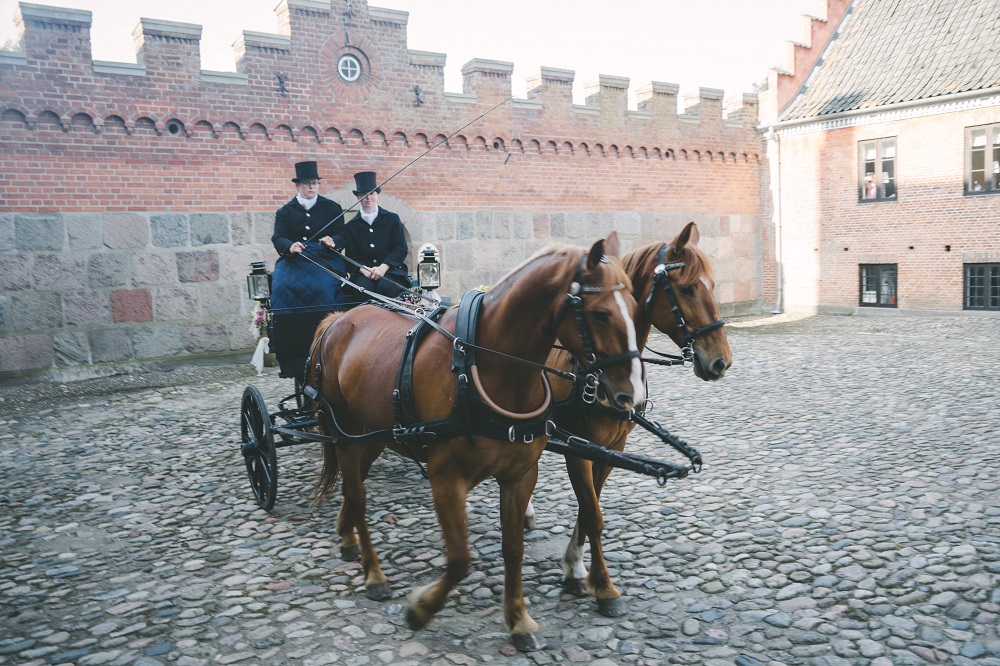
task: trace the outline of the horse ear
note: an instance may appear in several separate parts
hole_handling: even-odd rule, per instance
[[[601,239],[594,243],[589,252],[587,263],[587,269],[592,270],[596,267],[603,257],[605,253],[605,240]]]
[[[677,254],[689,243],[696,245],[700,237],[696,224],[690,221],[671,244],[671,250],[672,254]]]
[[[611,257],[620,258],[620,243],[617,231],[612,231],[605,241],[605,255]]]

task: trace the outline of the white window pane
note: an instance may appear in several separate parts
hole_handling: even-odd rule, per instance
[[[977,130],[972,132],[972,146],[981,148],[986,146],[986,134],[985,130]]]
[[[865,153],[864,153],[866,161],[874,161],[876,157],[876,150],[874,145],[870,145],[865,147]]]
[[[891,159],[895,157],[895,144],[889,144],[884,146],[883,147],[883,153],[882,155],[883,159]]]

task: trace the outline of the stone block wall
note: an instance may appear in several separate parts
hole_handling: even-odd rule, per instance
[[[469,287],[493,282],[536,249],[555,240],[585,245],[617,228],[627,249],[671,238],[691,219],[700,223],[703,247],[715,261],[719,300],[727,312],[758,310],[761,293],[760,192],[762,172],[756,96],[742,95],[724,104],[722,91],[704,88],[679,104],[677,85],[654,82],[638,90],[639,109],[626,108],[628,78],[602,75],[588,90],[587,104],[572,104],[573,71],[545,67],[531,81],[527,100],[511,98],[511,63],[478,59],[466,63],[461,94],[443,90],[444,55],[407,49],[405,12],[371,7],[360,0],[284,0],[277,9],[281,34],[247,33],[236,43],[237,73],[201,71],[198,53],[201,26],[144,19],[136,29],[137,63],[109,63],[90,59],[90,13],[23,3],[18,14],[23,52],[0,54],[0,373],[32,372],[247,349],[252,343],[244,279],[249,261],[276,259],[269,242],[274,211],[293,196],[292,163],[308,159],[319,160],[324,194],[349,206],[353,172],[375,169],[382,180],[413,163],[385,185],[380,203],[402,216],[413,248],[430,241],[442,248],[446,294],[456,296]],[[336,64],[346,54],[362,62],[362,75],[357,82],[344,81]]]

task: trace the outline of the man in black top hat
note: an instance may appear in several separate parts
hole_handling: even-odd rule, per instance
[[[318,165],[316,161],[306,161],[295,164],[296,177],[292,179],[298,191],[297,195],[277,212],[272,242],[279,255],[283,256],[300,253],[306,246],[306,242],[325,227],[324,237],[318,240],[330,248],[329,238],[343,229],[344,224],[342,207],[337,203],[320,195],[318,191],[321,179],[318,173]]]
[[[361,209],[346,225],[342,232],[332,234],[333,245],[345,248],[347,255],[361,266],[352,277],[352,281],[359,286],[388,297],[396,297],[409,283],[405,262],[408,251],[403,225],[398,215],[378,206],[378,197],[380,193],[375,172],[367,171],[355,174],[356,188],[354,192],[361,204]]]
[[[330,311],[342,309],[344,300],[341,283],[333,273],[346,274],[343,259],[333,249],[332,236],[344,231],[343,209],[339,204],[318,194],[320,179],[317,161],[303,161],[295,164],[295,177],[291,181],[296,184],[297,195],[276,213],[272,243],[279,254],[272,277],[271,307],[273,334],[270,345],[281,366],[281,376],[301,378],[308,350],[318,323]],[[318,234],[324,235],[315,241]]]

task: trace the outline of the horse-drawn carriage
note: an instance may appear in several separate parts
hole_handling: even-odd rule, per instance
[[[616,233],[586,249],[567,246],[547,248],[521,263],[487,292],[469,291],[457,307],[391,302],[384,297],[325,319],[318,328],[294,393],[279,402],[279,411],[270,414],[258,389],[248,385],[241,406],[242,450],[255,500],[267,511],[274,505],[277,481],[276,449],[308,441],[323,444],[324,462],[316,499],[323,499],[341,478],[343,501],[337,523],[343,558],[361,560],[367,597],[382,600],[391,594],[367,530],[364,481],[370,466],[386,447],[425,465],[449,560],[443,578],[413,593],[407,615],[410,628],[424,627],[443,606],[450,590],[465,576],[470,563],[464,502],[469,489],[490,476],[499,484],[505,572],[504,615],[515,645],[526,651],[543,645],[523,602],[520,573],[525,523],[543,449],[564,455],[580,504],[573,537],[563,561],[566,590],[595,594],[601,613],[620,616],[626,609],[606,570],[601,545],[600,492],[613,466],[656,477],[661,484],[701,468],[701,454],[647,418],[646,377],[639,355],[653,326],[670,336],[682,351],[646,363],[690,366],[701,379],[721,379],[732,359],[715,303],[708,261],[696,247],[697,231],[692,222],[672,243],[658,243],[629,253],[619,264]],[[686,465],[660,461],[624,452],[625,438],[637,423],[688,458]],[[584,540],[591,542],[592,565],[588,575],[581,562]]]

